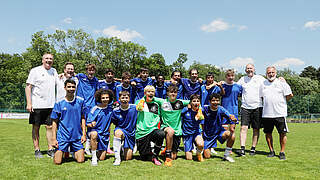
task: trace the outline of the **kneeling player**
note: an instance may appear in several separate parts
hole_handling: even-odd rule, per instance
[[[99,104],[91,109],[88,115],[88,118],[86,123],[88,128],[88,136],[90,137],[92,154],[92,159],[91,163],[94,167],[98,165],[98,158],[99,156],[99,160],[104,160],[106,156],[106,152],[108,148],[109,138],[110,134],[109,130],[111,123],[110,114],[111,116],[111,111],[109,107],[108,106],[111,101],[112,103],[113,95],[113,94],[111,90],[107,90],[101,89],[95,93],[95,98],[96,100]],[[99,151],[98,156],[96,150],[98,150]]]
[[[84,114],[84,101],[82,98],[74,96],[76,85],[74,80],[69,79],[65,81],[64,87],[66,91],[66,95],[65,99],[60,101],[55,104],[53,110],[51,114],[51,118],[53,121],[52,127],[53,135],[53,146],[58,148],[54,155],[54,164],[61,164],[62,162],[63,153],[68,152],[69,146],[71,152],[75,152],[75,158],[79,163],[84,162],[84,152],[82,143],[86,141],[85,123]]]
[[[230,152],[232,151],[232,147],[234,143],[234,140],[232,140],[232,133],[229,131],[224,129],[221,124],[224,117],[236,122],[237,120],[234,115],[230,114],[226,109],[221,106],[219,106],[220,100],[220,95],[215,93],[214,93],[209,96],[209,98],[210,106],[206,105],[203,108],[205,119],[203,123],[203,127],[204,149],[204,157],[209,159],[211,155],[210,148],[215,147],[216,147],[217,143],[217,139],[221,144],[224,143],[227,139],[227,147],[225,151],[224,158],[224,160],[226,160],[230,162],[234,162],[234,161],[230,156]]]
[[[196,153],[199,162],[205,161],[203,160],[202,151],[204,146],[204,142],[202,137],[201,134],[200,124],[203,119],[203,117],[202,112],[200,115],[200,96],[196,94],[192,94],[194,95],[191,95],[190,100],[191,108],[187,108],[187,107],[183,109],[181,114],[182,118],[182,127],[184,146],[186,158],[188,160],[192,160],[192,156],[193,144],[196,144],[197,148],[197,152]]]
[[[119,94],[120,107],[115,108],[112,113],[111,118],[112,121],[115,125],[113,144],[114,149],[115,153],[115,161],[113,165],[120,165],[121,160],[120,156],[121,146],[121,141],[124,140],[123,144],[124,152],[124,159],[126,160],[130,160],[132,159],[134,144],[135,146],[135,129],[137,117],[137,114],[136,105],[132,104],[129,104],[130,100],[130,93],[127,91],[121,91]]]

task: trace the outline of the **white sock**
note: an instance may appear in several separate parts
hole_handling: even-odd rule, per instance
[[[121,139],[120,138],[114,137],[113,140],[113,147],[115,155],[116,160],[117,159],[120,159],[120,155],[121,145]]]
[[[85,150],[89,150],[90,148],[90,139],[87,139],[86,141],[86,145]]]
[[[95,150],[93,151],[92,152],[92,159],[97,159],[96,150]]]

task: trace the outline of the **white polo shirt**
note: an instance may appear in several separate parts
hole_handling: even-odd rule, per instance
[[[263,112],[262,117],[267,118],[286,117],[287,115],[287,107],[286,96],[292,94],[292,92],[290,86],[285,82],[278,79],[276,79],[272,82],[267,81],[266,79],[260,87],[260,97],[263,97]]]
[[[52,68],[48,70],[46,70],[42,65],[31,69],[28,78],[26,82],[27,83],[32,85],[31,94],[32,107],[35,109],[53,108],[55,101],[55,87],[58,79],[58,75],[56,69]]]
[[[62,77],[63,78],[58,78],[57,83],[56,89],[57,88],[56,94],[57,92],[56,98],[56,102],[58,102],[65,99],[66,93],[65,89],[64,88],[64,84],[67,79],[64,74]],[[76,77],[72,77],[70,78],[76,82],[76,86],[78,83],[78,79]]]
[[[262,107],[262,101],[260,96],[259,95],[259,89],[265,79],[263,76],[259,75],[253,75],[253,77],[244,76],[240,78],[240,79],[237,83],[241,85],[243,89],[242,90],[242,103],[241,107],[247,109],[255,109],[259,107]]]

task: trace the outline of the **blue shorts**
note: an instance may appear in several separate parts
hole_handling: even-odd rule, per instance
[[[201,133],[199,132],[194,134],[188,135],[183,136],[184,150],[185,152],[189,152],[193,150],[193,144],[197,144],[195,142],[195,140],[197,136],[201,136]]]
[[[125,130],[119,127],[116,127],[114,130],[114,132],[119,129],[120,130],[124,133],[124,137],[123,148],[126,149],[128,148],[133,150],[135,145],[135,134],[133,133],[129,134],[131,133],[129,133]]]
[[[82,146],[81,140],[76,140],[78,141],[65,142],[67,141],[58,141],[58,149],[56,149],[64,152],[69,152],[68,148],[70,147],[70,152],[76,152],[82,149],[83,149],[83,144]]]
[[[100,135],[98,132],[97,135],[98,133],[97,140],[97,150],[102,151],[106,151],[108,148],[109,141],[110,139],[108,134],[108,136]],[[89,131],[88,136],[90,139],[90,133]],[[94,131],[93,129],[91,132]]]
[[[217,147],[217,139],[222,145],[226,140],[222,138],[223,134],[226,131],[224,130],[222,131],[217,135],[216,135],[211,138],[205,138],[204,136],[204,149],[207,149]]]

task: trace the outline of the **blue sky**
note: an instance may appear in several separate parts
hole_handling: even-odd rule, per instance
[[[1,25],[0,32],[0,52],[11,53],[21,53],[30,45],[31,35],[38,31],[44,31],[51,34],[57,29],[64,30],[81,28],[95,38],[103,36],[107,37],[116,36],[125,41],[133,41],[146,47],[148,51],[148,56],[154,53],[161,53],[165,58],[168,65],[177,59],[179,52],[188,54],[188,66],[194,61],[210,64],[225,68],[234,68],[242,73],[247,62],[255,63],[258,74],[264,74],[267,65],[276,65],[279,69],[288,68],[300,73],[303,68],[310,65],[318,68],[320,63],[320,0],[270,0],[266,1],[248,0],[237,1],[233,0],[212,0],[198,1],[178,0],[174,1],[130,0],[106,1],[57,0],[53,1],[39,0],[22,1],[14,0],[2,0],[0,8]]]

